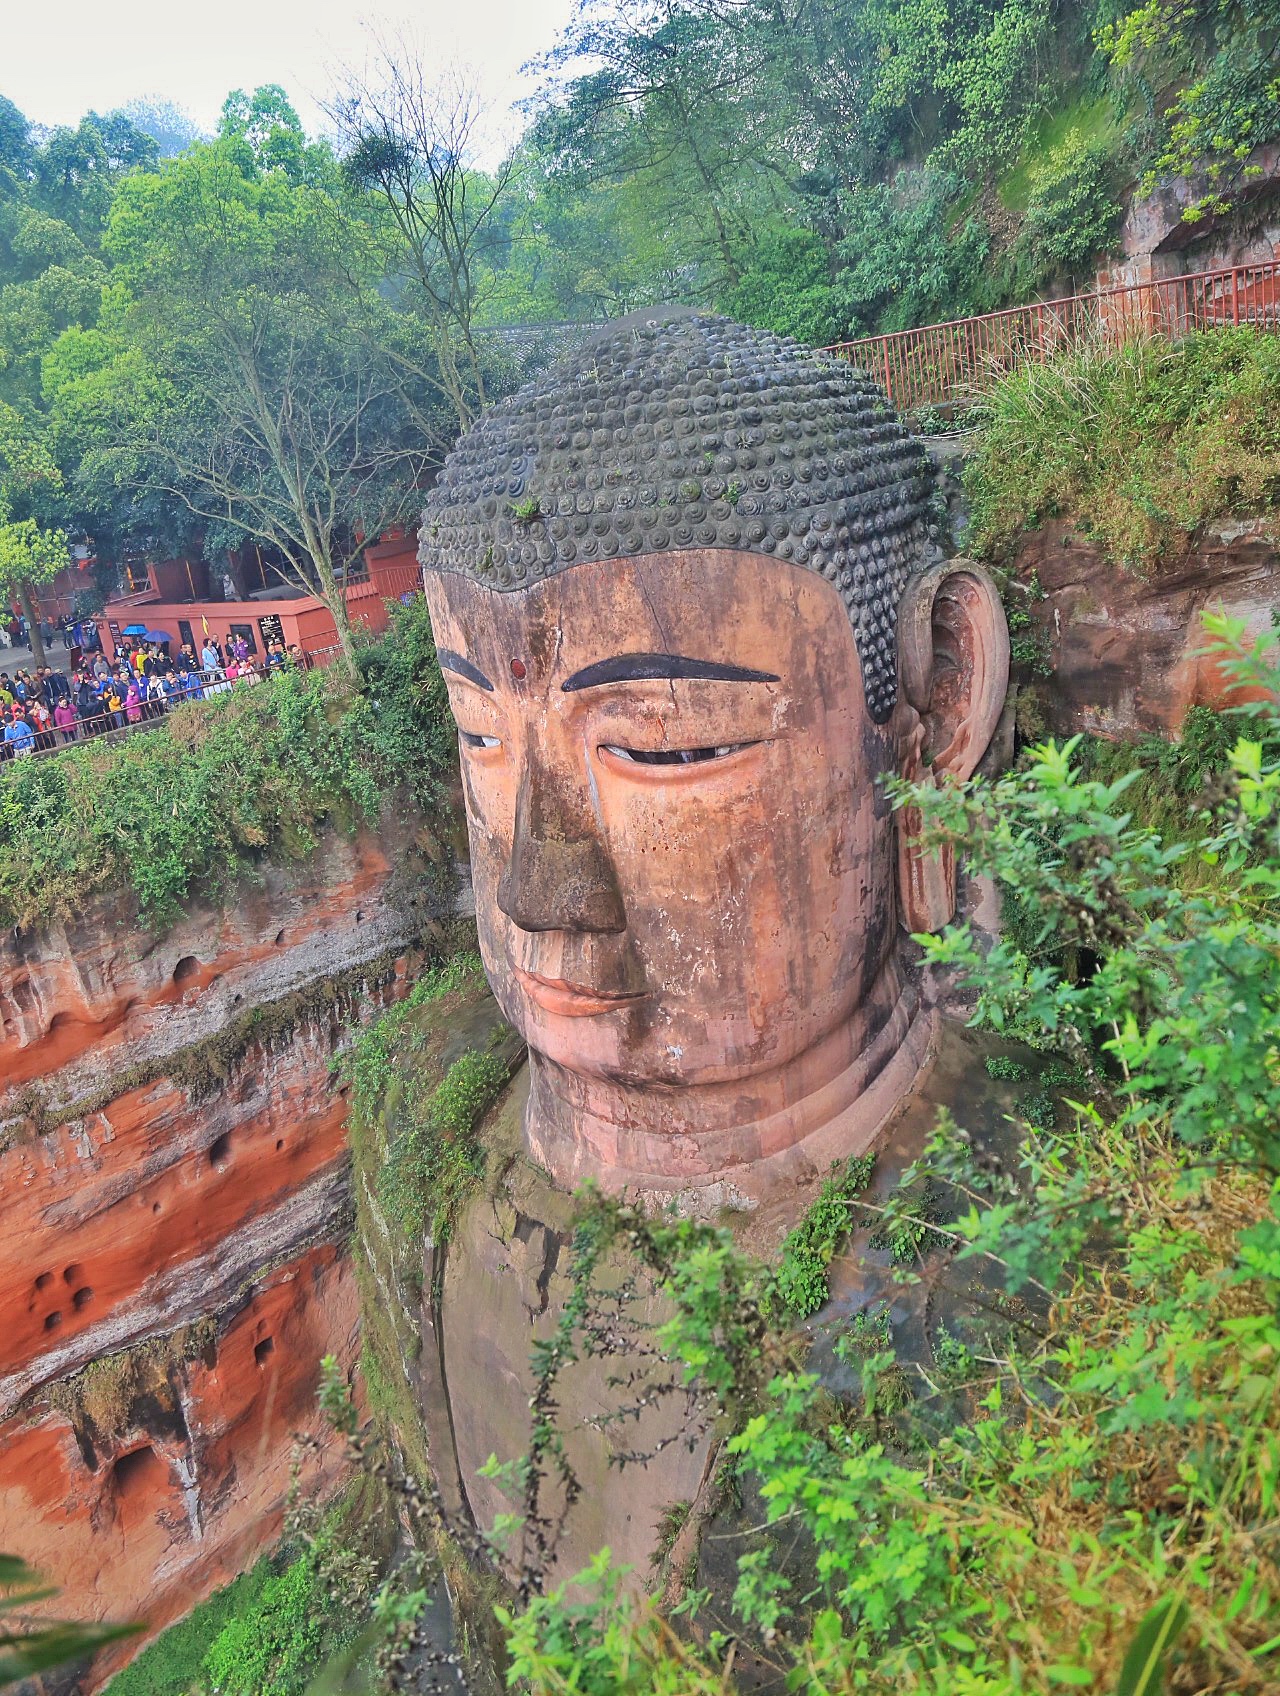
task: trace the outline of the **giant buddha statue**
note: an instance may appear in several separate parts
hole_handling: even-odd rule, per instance
[[[608,1190],[698,1191],[753,1203],[866,1148],[925,1060],[930,1029],[918,982],[902,961],[905,931],[941,928],[954,909],[954,867],[923,851],[917,815],[893,811],[881,780],[889,772],[926,780],[970,776],[991,740],[1005,696],[1009,648],[998,594],[977,565],[943,559],[931,535],[928,460],[869,377],[791,342],[714,317],[667,310],[624,318],[486,414],[449,455],[425,511],[420,552],[439,656],[459,734],[481,954],[501,1011],[528,1044],[530,1073],[524,1131],[528,1152],[564,1190],[589,1177]]]
[[[757,1251],[770,1252],[837,1160],[877,1147],[886,1170],[917,1144],[947,1066],[927,1070],[935,1019],[906,934],[944,925],[955,904],[955,868],[925,852],[912,810],[894,812],[883,777],[966,778],[985,753],[1004,702],[1009,650],[999,596],[977,565],[943,558],[932,533],[927,456],[866,375],[780,339],[711,317],[664,309],[617,322],[482,417],[446,460],[424,516],[420,550],[438,654],[458,728],[481,956],[501,1015],[529,1053],[483,1127],[487,1176],[442,1240],[426,1243],[417,1390],[432,1467],[446,1507],[487,1529],[512,1505],[488,1457],[513,1463],[529,1446],[531,1345],[552,1335],[570,1294],[576,1187],[582,1182],[733,1221]],[[556,1402],[578,1487],[533,1522],[536,1538],[557,1520],[553,1569],[564,1578],[604,1544],[643,1575],[666,1507],[706,1491],[715,1446],[682,1426],[667,1367],[643,1352],[627,1363],[582,1357],[557,1381]],[[502,1041],[497,1010],[481,999],[424,1046],[442,1067],[460,1043]],[[640,1331],[663,1315],[657,1291],[622,1263],[608,1270]]]

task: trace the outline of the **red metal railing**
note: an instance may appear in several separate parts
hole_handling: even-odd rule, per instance
[[[1280,330],[1280,261],[1275,260],[1079,294],[954,321],[832,345],[824,351],[858,365],[881,384],[901,412],[932,406],[970,404],[989,391],[1002,375],[1027,363],[1047,361],[1054,355],[1087,342],[1116,344],[1141,337],[1160,336],[1176,338],[1195,330],[1245,324]]]

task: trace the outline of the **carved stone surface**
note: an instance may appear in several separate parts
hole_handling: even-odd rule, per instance
[[[433,628],[459,731],[481,954],[501,1009],[531,1050],[527,1148],[564,1188],[588,1176],[610,1189],[713,1190],[750,1203],[866,1146],[913,1077],[927,1045],[915,982],[900,969],[899,918],[915,929],[945,924],[954,904],[954,869],[922,855],[917,814],[895,818],[883,777],[969,776],[988,747],[1004,699],[1009,647],[998,595],[972,561],[926,566],[919,445],[907,439],[866,380],[756,331],[692,316],[615,326],[568,364],[480,422],[451,457],[425,520],[422,548]],[[696,522],[691,509],[733,477],[760,494],[759,525],[719,495]],[[679,523],[648,501],[667,476]]]
[[[924,561],[929,475],[926,457],[870,377],[799,344],[717,318],[664,309],[621,320],[584,345],[572,358],[493,408],[451,453],[428,501],[421,534],[420,560],[428,570],[463,572],[489,588],[516,590],[584,562],[688,549],[731,549],[792,562],[819,573],[838,589],[854,627],[871,717],[883,723],[895,702],[894,613],[908,575]]]

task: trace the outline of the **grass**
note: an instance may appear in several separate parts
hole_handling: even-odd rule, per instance
[[[384,1486],[358,1475],[322,1515],[315,1531],[290,1539],[156,1637],[106,1688],[114,1696],[303,1696],[322,1667],[355,1641],[367,1622],[370,1600],[394,1547],[396,1526]]]
[[[1054,152],[1063,146],[1073,130],[1087,144],[1101,144],[1114,148],[1123,130],[1123,120],[1116,115],[1114,104],[1109,95],[1085,96],[1072,103],[1044,111],[1030,128],[1017,162],[997,181],[996,190],[1001,204],[1010,212],[1025,213],[1033,195],[1037,173]]]
[[[1176,344],[1161,340],[1086,345],[1047,364],[1027,366],[1000,382],[989,399],[987,428],[963,475],[971,506],[970,548],[981,557],[998,562],[1014,559],[1022,534],[1051,521],[1090,538],[1109,561],[1147,577],[1185,550],[1205,525],[1224,516],[1269,514],[1280,501],[1280,337],[1246,328],[1199,332]]]
[[[465,1200],[474,1192],[485,1170],[484,1149],[475,1133],[482,1117],[506,1083],[510,1068],[493,1053],[467,1051],[452,1063],[435,1089],[424,1095],[411,1091],[409,1120],[390,1149],[377,1188],[388,1222],[406,1242],[420,1240],[428,1230],[433,1243],[443,1241]]]
[[[462,1015],[488,994],[479,956],[463,951],[420,980],[405,1000],[378,1019],[358,1037],[347,1065],[352,1080],[351,1125],[357,1170],[398,1250],[408,1251],[410,1263],[417,1264],[424,1235],[443,1241],[457,1212],[482,1179],[486,1158],[475,1129],[510,1077],[510,1064],[495,1051],[505,1034],[505,1026],[492,1028],[487,1041],[447,1056],[456,1039],[454,1015]]]

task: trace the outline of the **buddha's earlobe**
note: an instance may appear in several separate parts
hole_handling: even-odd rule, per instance
[[[1009,641],[1003,608],[995,585],[980,565],[963,558],[947,562],[910,581],[898,611],[901,742],[900,771],[909,781],[931,783],[970,778],[990,744],[1003,710],[1008,685]],[[923,848],[920,809],[908,806],[897,813],[900,913],[909,932],[935,932],[951,921],[955,905],[955,863],[952,849],[928,852]]]

